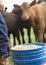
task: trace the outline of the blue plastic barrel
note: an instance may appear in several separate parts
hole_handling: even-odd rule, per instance
[[[14,47],[11,48],[11,52],[12,60],[14,63],[14,65],[46,65],[46,44],[42,43],[33,43],[29,44],[23,44],[26,45],[34,45],[43,46],[40,48],[34,49],[30,50],[32,49],[24,50],[13,50]]]

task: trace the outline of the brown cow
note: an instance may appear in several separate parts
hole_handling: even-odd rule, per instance
[[[15,39],[16,36],[19,43],[20,45],[21,43],[19,34],[18,25],[18,16],[14,15],[16,14],[5,12],[6,11],[2,12],[2,14],[6,23],[8,30],[8,34],[10,38],[10,34],[12,33],[14,38],[14,46],[16,44]]]
[[[20,6],[15,4],[14,7],[13,11],[12,12],[18,15],[20,19],[19,23],[18,21],[19,25],[19,29],[21,33],[22,37],[23,44],[24,42],[25,44],[24,35],[23,29],[25,28],[29,31],[28,32],[29,44],[31,42],[30,37],[30,28],[31,28],[30,24],[24,22],[24,20],[22,23],[21,16],[22,12],[21,8],[25,10],[26,9],[27,10],[30,6],[31,5],[27,2],[25,2]]]
[[[27,24],[24,20],[22,23],[21,17],[22,13],[22,9],[25,10],[29,9],[31,6],[35,4],[36,3],[32,4],[31,2],[31,4],[27,2],[23,2],[23,4],[21,6],[14,4],[14,10],[13,8],[12,12],[18,15],[20,19],[18,23],[19,23],[19,29],[21,33],[22,37],[23,43],[25,43],[24,39],[24,35],[23,28],[26,28],[28,32],[29,44],[31,42],[30,35],[30,31],[31,25],[27,20]]]
[[[46,2],[42,2],[42,3],[34,5],[35,6],[30,7],[27,11],[23,11],[22,18],[24,20],[30,20],[28,21],[32,24],[31,25],[33,28],[36,34],[36,38],[37,37],[39,42],[43,42],[43,36],[45,32],[46,34]]]

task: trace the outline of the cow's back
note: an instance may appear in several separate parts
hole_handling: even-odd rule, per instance
[[[9,33],[10,32],[13,32],[14,30],[14,28],[16,28],[17,16],[12,13],[4,12],[2,12],[2,14],[6,23],[6,24],[8,28]]]
[[[40,13],[39,15],[43,18],[42,21],[43,19],[43,23],[44,21],[46,25],[46,2],[43,2],[38,5],[38,9]]]
[[[42,20],[42,24],[44,22],[46,25],[46,2],[41,2],[43,3],[37,4],[36,5],[32,7],[33,11],[35,12],[36,18],[40,18],[39,17],[41,18],[38,20]]]

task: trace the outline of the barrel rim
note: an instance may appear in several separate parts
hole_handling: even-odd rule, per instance
[[[44,43],[40,43],[34,42],[36,43],[33,43],[29,44],[31,43],[27,44],[20,44],[23,45],[32,45],[30,44],[35,45],[40,45],[41,46],[42,44],[43,47],[35,49],[31,49],[23,50],[16,50],[14,49],[13,51],[13,47],[16,47],[14,46],[9,49],[12,51],[20,52],[27,51],[33,51],[41,49],[46,47],[46,44]]]

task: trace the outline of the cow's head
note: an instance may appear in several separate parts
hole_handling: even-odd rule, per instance
[[[29,8],[36,4],[36,2],[34,0],[32,3],[24,2],[23,3],[21,6],[19,5],[14,4],[13,7],[14,7],[12,11],[14,13],[18,15],[23,17],[21,18],[24,18],[24,15],[25,14],[23,14],[26,10],[31,9]],[[28,16],[27,15],[28,14],[29,15],[29,14],[28,12],[27,14],[26,15],[28,19]],[[23,16],[22,16],[22,15],[23,15]],[[25,18],[25,19],[26,19],[26,18]]]
[[[22,16],[22,20],[28,20],[31,14],[32,17],[32,12],[30,15],[31,10],[29,9],[33,7],[31,6],[34,6],[36,4],[36,0],[35,0],[33,1],[32,2],[32,3],[25,2],[22,4],[23,10],[22,8],[23,11]]]
[[[25,10],[24,12],[23,10],[22,16],[22,20],[28,20],[30,16],[30,14],[29,10]]]
[[[12,13],[16,14],[17,15],[21,15],[22,13],[21,6],[16,4],[14,4],[13,7],[14,7],[12,11]]]
[[[31,7],[37,3],[36,0],[34,0],[30,3],[26,2],[23,2],[23,4],[21,6],[22,9],[25,10],[29,9]]]
[[[30,9],[30,4],[28,2],[24,2],[21,6],[19,5],[14,4],[13,7],[14,7],[12,11],[13,13],[21,16],[23,12],[24,11],[28,9],[29,7]]]

